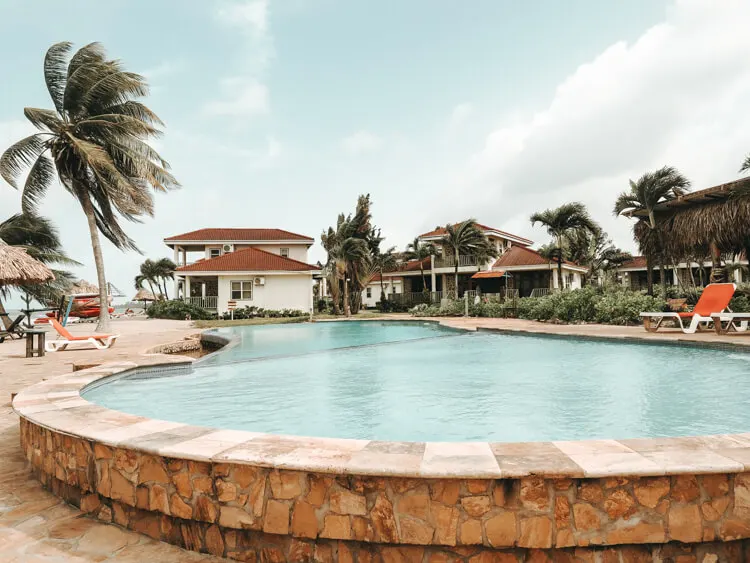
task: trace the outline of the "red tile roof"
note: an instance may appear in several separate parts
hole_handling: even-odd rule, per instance
[[[472,279],[480,279],[497,278],[501,278],[506,276],[505,271],[499,270],[501,271],[482,271],[475,273],[472,277]]]
[[[214,241],[218,242],[229,241],[287,241],[296,240],[314,242],[313,238],[280,229],[248,228],[206,228],[166,238],[165,242]]]
[[[500,256],[493,265],[493,269],[498,268],[504,268],[516,266],[529,266],[540,265],[549,266],[550,264],[557,265],[556,261],[546,259],[538,252],[529,248],[521,246],[513,246]],[[579,265],[565,260],[563,263],[575,267],[583,267]]]
[[[400,282],[403,278],[396,276],[391,276],[386,274],[386,283],[392,281],[395,283]],[[372,275],[367,284],[378,282],[378,284],[381,280],[381,275],[377,273]]]
[[[251,272],[262,271],[316,271],[321,269],[317,266],[308,264],[252,247],[225,254],[215,258],[203,260],[196,263],[179,267],[174,271],[179,272],[230,272],[247,271]]]
[[[428,257],[422,260],[422,266],[420,269],[420,261],[416,260],[409,260],[405,262],[400,263],[396,269],[391,272],[384,272],[387,274],[391,274],[399,272],[409,272],[425,270],[429,270],[431,266],[431,259],[432,258]]]
[[[529,245],[533,244],[533,241],[520,236],[509,233],[493,227],[490,227],[477,223],[477,226],[484,231],[494,231],[504,235],[518,239],[525,242],[525,244]],[[419,237],[428,237],[441,236],[447,233],[444,227],[436,227],[436,229],[426,233],[419,235]]]
[[[647,265],[645,256],[634,256],[632,260],[623,263],[621,268],[629,268],[646,269]]]

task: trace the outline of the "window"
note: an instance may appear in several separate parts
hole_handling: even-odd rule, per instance
[[[369,286],[368,288],[367,286],[366,293],[367,298],[371,298],[372,296],[372,290]]]
[[[289,248],[280,248],[280,256],[285,257],[289,257]]]
[[[567,274],[565,277],[565,288],[570,288],[573,286],[574,276],[573,274]]]
[[[231,300],[252,300],[253,282],[254,281],[250,280],[245,281],[231,281]]]
[[[214,258],[219,257],[221,253],[221,249],[219,248],[210,248],[209,251],[209,258]]]

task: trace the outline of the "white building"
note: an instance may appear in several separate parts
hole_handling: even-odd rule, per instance
[[[384,291],[387,299],[394,295],[403,294],[403,278],[388,275],[384,276],[381,286],[381,278],[380,274],[375,274],[370,280],[365,288],[362,292],[362,303],[364,308],[374,308],[381,299],[381,291]]]
[[[165,244],[173,249],[175,263],[179,266],[175,271],[175,294],[181,299],[219,314],[227,312],[229,301],[235,301],[237,308],[252,306],[268,309],[296,309],[308,312],[313,308],[313,276],[319,273],[319,267],[307,263],[308,251],[315,239],[279,229],[206,228],[164,239]]]

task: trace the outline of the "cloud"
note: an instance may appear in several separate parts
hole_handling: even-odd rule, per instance
[[[513,206],[503,205],[505,219],[527,206],[526,217],[533,210],[573,200],[584,200],[604,223],[628,243],[630,224],[624,220],[611,218],[611,205],[618,192],[627,187],[627,180],[664,164],[675,165],[693,180],[696,189],[733,179],[745,152],[750,150],[750,142],[744,134],[750,126],[750,67],[745,63],[750,57],[750,36],[745,29],[750,18],[750,3],[740,0],[717,3],[707,0],[675,0],[664,21],[647,30],[634,43],[616,42],[590,61],[581,65],[557,87],[550,105],[529,116],[507,121],[486,136],[483,148],[470,157],[464,183],[481,197],[482,204],[513,201]]]
[[[149,80],[154,80],[154,79],[172,75],[182,72],[188,67],[184,60],[177,60],[175,61],[165,61],[140,73]]]
[[[383,142],[381,138],[374,134],[366,130],[361,130],[343,139],[341,143],[343,150],[350,154],[361,154],[375,151],[381,148]]]
[[[220,7],[218,13],[218,18],[227,24],[244,27],[257,34],[262,35],[266,33],[268,29],[268,0],[251,0],[246,2],[230,3],[225,4]]]
[[[254,79],[242,76],[238,76],[222,80],[221,87],[224,95],[221,99],[208,102],[204,108],[206,113],[213,115],[244,117],[250,117],[269,113],[269,95],[267,87]]]
[[[468,102],[464,102],[459,104],[455,106],[451,114],[450,120],[450,124],[456,126],[460,125],[466,121],[474,112],[474,109],[472,104]]]
[[[273,137],[269,137],[267,143],[267,157],[270,159],[276,159],[281,155],[282,151],[282,145],[278,140]]]

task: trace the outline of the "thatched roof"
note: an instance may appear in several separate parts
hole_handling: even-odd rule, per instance
[[[635,237],[642,251],[655,250],[658,246],[657,234],[661,236],[666,254],[672,257],[705,256],[709,254],[711,245],[715,244],[722,253],[739,253],[750,245],[750,178],[740,180],[691,193],[671,201],[660,204],[654,209],[658,232],[653,232],[645,221],[639,221],[634,227]],[[643,214],[634,212],[635,217]]]
[[[75,282],[69,289],[69,293],[74,295],[79,294],[98,293],[99,291],[98,286],[87,281],[82,279]]]
[[[0,284],[9,285],[33,284],[42,283],[54,279],[54,272],[42,263],[28,255],[24,248],[15,246],[10,246],[0,239]]]
[[[132,301],[155,301],[156,299],[153,294],[153,293],[149,291],[144,288],[141,288],[132,299]]]

